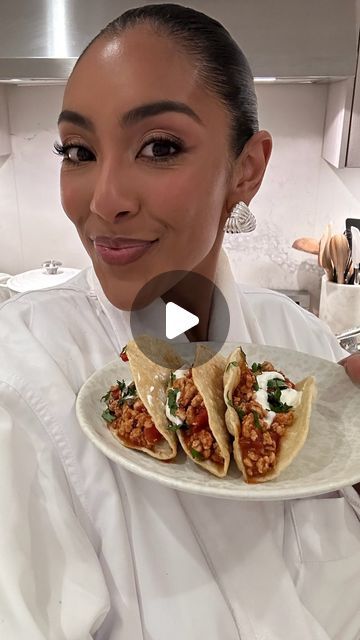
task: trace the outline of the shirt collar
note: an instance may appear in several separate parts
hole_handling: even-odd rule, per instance
[[[260,329],[255,317],[242,294],[241,294],[234,278],[227,254],[223,248],[220,252],[215,278],[215,284],[217,288],[214,295],[209,326],[209,340],[214,341],[224,340],[221,314],[216,312],[221,303],[218,288],[225,298],[229,309],[230,323],[226,342],[263,342]],[[93,268],[89,272],[89,281],[93,294],[97,299],[103,312],[107,317],[111,325],[117,340],[117,347],[119,351],[132,337],[130,318],[131,312],[118,309],[106,297],[99,281]],[[165,317],[165,303],[161,298],[157,298],[145,310],[138,319],[138,327],[143,327],[143,333],[158,335],[159,318]],[[184,333],[177,337],[177,342],[188,342],[188,338]]]

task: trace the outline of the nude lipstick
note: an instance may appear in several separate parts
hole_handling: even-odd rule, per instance
[[[96,236],[93,241],[96,252],[105,263],[112,265],[125,265],[135,261],[144,255],[153,245],[157,240],[152,241],[128,238],[117,236]]]

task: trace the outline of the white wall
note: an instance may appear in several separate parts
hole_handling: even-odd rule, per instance
[[[89,265],[89,259],[78,238],[72,224],[65,215],[60,204],[59,187],[59,171],[61,159],[53,153],[53,144],[57,137],[56,121],[61,108],[63,86],[17,87],[8,85],[7,90],[11,136],[12,154],[0,167],[0,272],[16,273],[39,267],[43,261],[52,258],[60,259],[66,266],[83,267]]]
[[[252,208],[258,219],[258,229],[248,236],[233,236],[226,239],[226,247],[242,281],[274,288],[311,289],[316,307],[321,272],[315,258],[291,249],[292,242],[296,237],[309,236],[319,238],[327,222],[333,220],[336,231],[343,232],[346,217],[360,217],[360,169],[336,170],[321,159],[321,152],[327,90],[327,84],[314,85],[257,85],[261,126],[274,134],[274,152],[261,190],[254,200]],[[14,273],[38,267],[43,260],[54,257],[62,260],[66,266],[81,267],[88,265],[88,259],[72,225],[62,211],[59,198],[58,178],[60,159],[52,153],[52,145],[57,136],[56,121],[61,105],[63,86],[27,87],[6,87],[9,110],[12,147],[12,155],[5,160],[0,158],[0,271]]]

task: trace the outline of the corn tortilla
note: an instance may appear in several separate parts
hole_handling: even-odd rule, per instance
[[[213,352],[203,345],[197,345],[196,355],[192,371],[192,375],[194,383],[202,397],[208,414],[209,426],[214,437],[219,446],[224,462],[222,466],[211,460],[199,460],[192,457],[191,451],[186,444],[181,428],[176,431],[182,447],[188,456],[197,464],[216,476],[221,477],[226,476],[230,461],[230,446],[229,439],[225,424],[225,411],[226,407],[223,398],[223,378],[225,366],[225,358],[219,354],[215,354],[211,355]]]
[[[168,423],[165,413],[166,389],[171,369],[175,369],[181,365],[181,359],[177,353],[170,348],[165,341],[149,336],[141,336],[126,345],[126,351],[132,376],[139,398],[143,403],[152,419],[156,428],[164,438],[160,441],[154,444],[154,451],[148,448],[131,445],[117,434],[114,428],[109,427],[112,433],[124,446],[142,451],[159,460],[171,460],[177,455],[177,439],[175,434],[168,429]],[[147,354],[156,354],[156,362],[162,362],[161,366],[145,356],[141,348],[142,346]]]
[[[304,445],[308,434],[310,421],[312,403],[316,390],[315,379],[311,376],[306,378],[295,385],[296,390],[301,391],[302,396],[300,405],[294,409],[295,418],[293,424],[285,430],[285,434],[281,437],[279,453],[276,457],[276,466],[263,476],[249,477],[242,459],[240,442],[241,430],[240,418],[232,404],[233,393],[241,380],[241,368],[246,362],[245,356],[240,347],[232,352],[227,360],[224,376],[224,399],[227,405],[225,420],[228,431],[234,438],[233,446],[234,458],[239,469],[242,473],[246,482],[255,483],[265,482],[278,477],[281,472],[289,466]]]

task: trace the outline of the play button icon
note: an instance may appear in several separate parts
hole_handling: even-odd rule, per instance
[[[219,352],[227,338],[230,324],[230,315],[227,302],[221,290],[208,278],[190,271],[172,271],[160,274],[148,281],[139,291],[134,301],[130,315],[130,323],[132,336],[145,356],[158,364],[163,364],[162,354],[156,354],[152,348],[146,353],[146,346],[147,342],[140,339],[144,335],[159,338],[182,355],[186,353],[187,359],[191,360],[196,350],[196,339],[200,342],[210,342],[209,346],[213,352]],[[211,351],[209,357],[213,357]]]
[[[189,312],[173,302],[166,303],[166,336],[168,339],[172,339],[184,333],[193,327],[199,324],[199,317]]]

